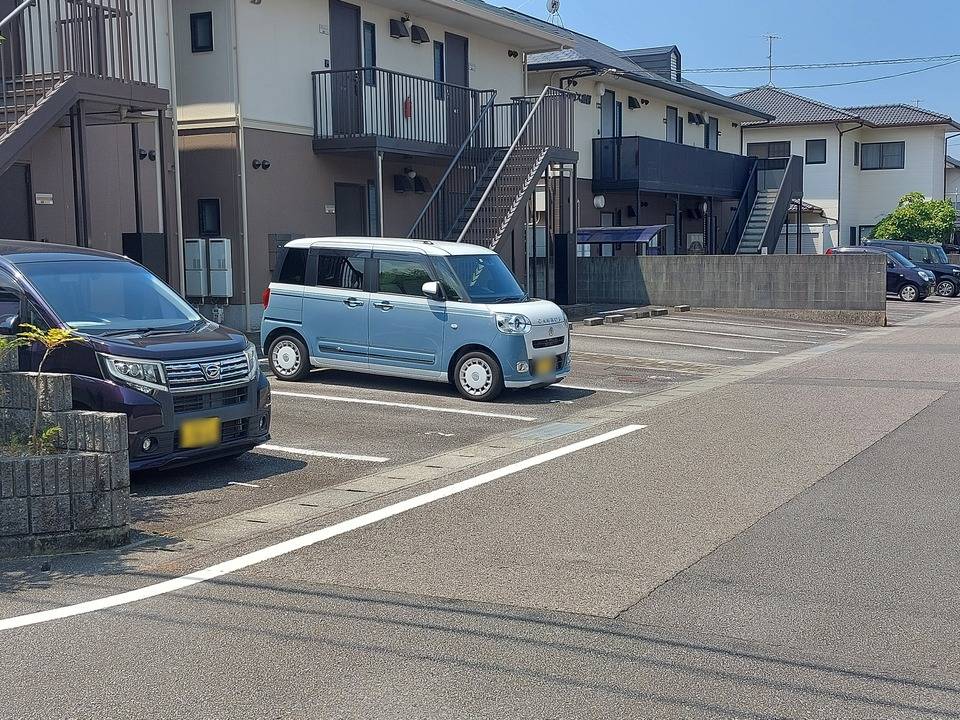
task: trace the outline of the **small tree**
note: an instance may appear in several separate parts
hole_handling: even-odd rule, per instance
[[[39,364],[35,377],[35,384],[36,404],[34,421],[29,444],[32,452],[39,455],[49,448],[53,440],[60,431],[60,427],[52,427],[40,433],[41,407],[41,377],[45,364],[52,353],[58,349],[70,343],[82,341],[82,337],[68,329],[54,328],[45,331],[33,325],[24,323],[20,325],[21,331],[16,335],[21,343],[38,343],[44,347],[44,353]]]
[[[873,237],[880,239],[891,239],[921,242],[939,243],[947,240],[954,229],[956,218],[956,210],[949,200],[927,200],[920,192],[912,192],[903,196],[894,210],[880,221],[873,229]]]

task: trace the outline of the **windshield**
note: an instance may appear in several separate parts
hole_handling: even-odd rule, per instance
[[[893,259],[896,264],[907,267],[913,268],[917,267],[914,263],[898,252],[892,250],[888,250],[887,253],[889,257]]]
[[[513,275],[498,255],[492,254],[482,255],[455,255],[446,257],[447,261],[467,293],[470,301],[480,303],[498,303],[526,301],[527,297]]]
[[[73,329],[92,334],[110,333],[119,331],[184,329],[202,320],[201,316],[171,289],[147,270],[131,262],[104,259],[71,262],[51,261],[23,263],[19,268],[63,322]]]

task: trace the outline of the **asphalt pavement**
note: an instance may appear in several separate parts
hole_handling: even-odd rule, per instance
[[[469,403],[444,386],[323,371],[298,384],[275,382],[273,443],[237,461],[136,477],[133,484],[136,543],[127,550],[0,563],[0,631],[7,688],[0,701],[0,718],[311,718],[960,717],[960,669],[957,662],[956,461],[952,432],[960,406],[956,360],[960,344],[960,299],[891,307],[889,329],[839,327],[697,311],[572,331],[575,370],[564,384],[542,391],[510,392],[493,404]]]

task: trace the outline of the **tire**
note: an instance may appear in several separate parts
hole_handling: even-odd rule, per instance
[[[310,370],[308,351],[301,339],[293,335],[280,335],[271,342],[268,353],[268,362],[274,377],[279,380],[295,382],[302,380],[309,374]]]
[[[458,392],[466,399],[481,402],[486,402],[494,400],[502,393],[504,386],[501,369],[497,361],[487,353],[480,351],[470,351],[460,357],[455,365],[452,380]]]
[[[958,286],[953,280],[945,278],[937,281],[935,291],[937,296],[944,297],[953,297],[957,294]]]
[[[908,283],[903,285],[898,292],[900,299],[906,302],[914,302],[919,301],[920,295],[918,287],[912,283]]]

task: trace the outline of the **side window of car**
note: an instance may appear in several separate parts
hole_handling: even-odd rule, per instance
[[[921,247],[909,247],[907,250],[907,255],[910,260],[914,262],[928,262],[926,249]]]
[[[340,253],[324,253],[322,250],[318,256],[318,260],[316,286],[323,287],[362,290],[364,286],[365,258],[362,254],[351,255]]]
[[[276,275],[275,282],[288,284],[303,285],[305,280],[308,252],[307,248],[285,248],[285,252],[276,271]]]
[[[379,263],[379,292],[385,293],[414,296],[423,296],[422,285],[433,280],[430,273],[423,261],[389,258],[380,258]]]
[[[8,279],[4,276],[0,274],[0,335],[7,335],[14,334],[16,330],[15,326],[20,314],[22,295],[19,289],[14,285],[13,281]]]

